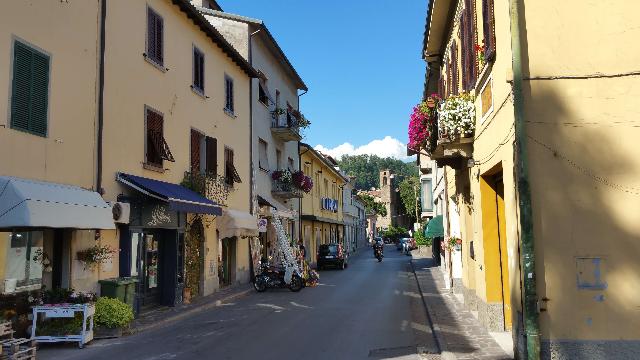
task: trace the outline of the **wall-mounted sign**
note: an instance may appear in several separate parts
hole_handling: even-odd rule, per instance
[[[258,230],[260,233],[264,233],[268,231],[267,230],[268,220],[265,218],[259,218],[258,221]]]
[[[329,198],[321,198],[321,208],[324,210],[328,210],[334,212],[338,212],[338,200],[333,199]]]

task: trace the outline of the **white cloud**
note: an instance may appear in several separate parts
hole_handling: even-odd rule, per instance
[[[382,139],[373,140],[367,144],[356,147],[350,143],[346,142],[333,148],[328,148],[320,144],[315,146],[315,149],[323,153],[330,155],[339,160],[344,155],[360,155],[365,154],[372,155],[376,155],[380,157],[391,157],[405,161],[413,159],[413,156],[410,157],[406,156],[406,145],[398,140],[390,136],[387,136]]]

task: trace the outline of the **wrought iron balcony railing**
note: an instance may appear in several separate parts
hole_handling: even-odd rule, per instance
[[[185,172],[184,180],[181,185],[190,189],[200,194],[206,198],[213,201],[222,206],[227,206],[228,197],[231,189],[224,176],[214,174],[210,174],[195,172]]]

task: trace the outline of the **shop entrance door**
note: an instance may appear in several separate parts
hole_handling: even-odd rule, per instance
[[[236,266],[235,262],[236,254],[236,238],[226,238],[222,240],[222,267],[223,271],[222,282],[221,286],[227,286],[232,284],[235,279],[235,270]]]
[[[142,273],[144,278],[143,285],[143,294],[142,298],[143,306],[150,306],[159,304],[161,299],[160,281],[161,262],[159,240],[157,234],[151,232],[143,234],[142,254],[143,258],[143,271]]]

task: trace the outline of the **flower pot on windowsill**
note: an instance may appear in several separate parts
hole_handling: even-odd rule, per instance
[[[123,328],[117,327],[119,328],[111,328],[99,326],[97,326],[94,330],[94,339],[105,339],[118,338],[122,336],[123,332]]]

